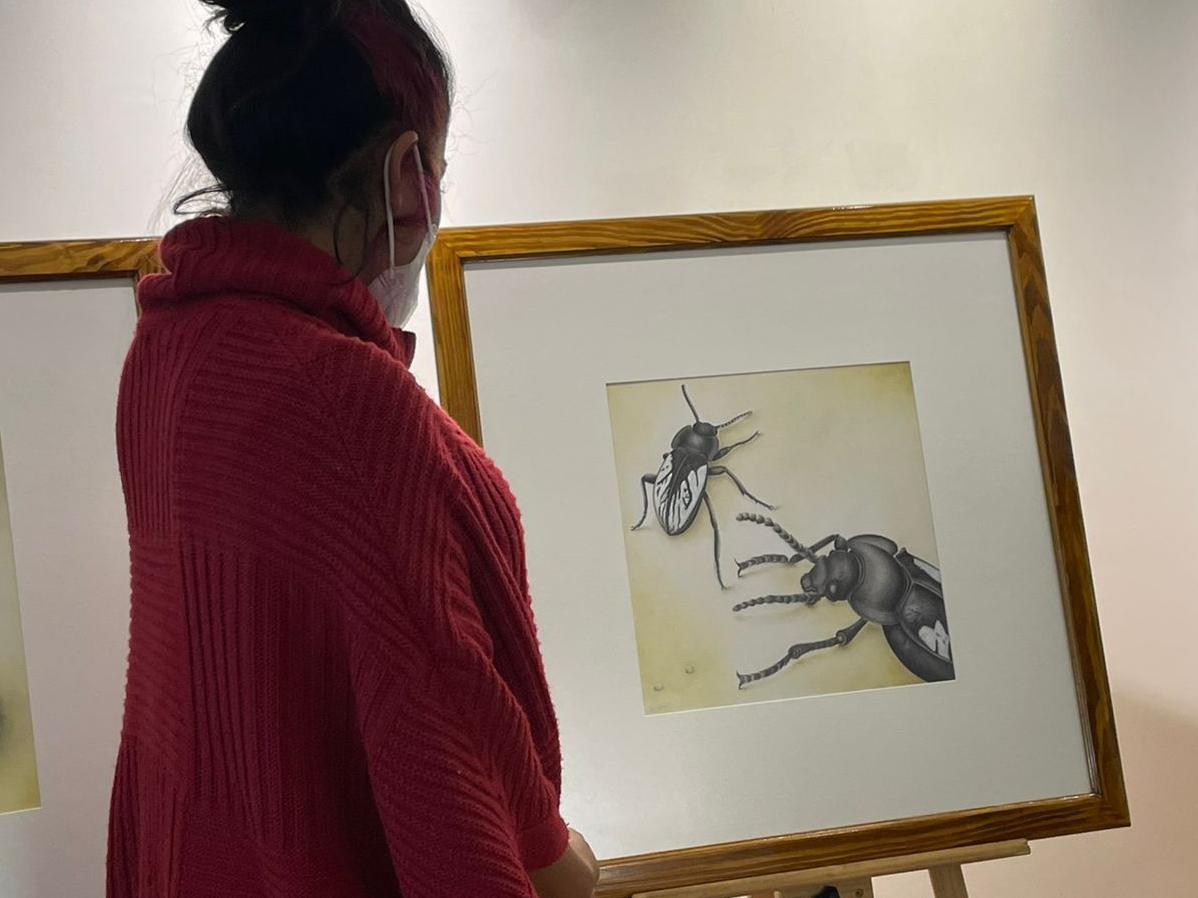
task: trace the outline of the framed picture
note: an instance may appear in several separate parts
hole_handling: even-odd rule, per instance
[[[2,434],[0,434],[0,718],[3,728],[0,732],[0,814],[30,810],[39,806],[40,801],[23,639],[4,468]]]
[[[114,437],[116,399],[121,370],[137,318],[134,288],[138,278],[157,267],[157,242],[149,239],[0,243],[0,688],[0,816],[0,849],[0,868],[12,893],[64,892],[63,877],[102,883],[109,795],[120,727],[129,626],[129,549]],[[35,814],[14,813],[41,806]]]
[[[565,813],[606,858],[601,895],[616,896],[896,855],[1121,826],[1129,822],[1032,198],[1017,197],[897,205],[470,228],[442,232],[429,266],[442,402],[503,468],[524,510],[534,604],[563,734]]]

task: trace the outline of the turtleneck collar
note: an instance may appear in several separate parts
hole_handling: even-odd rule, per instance
[[[220,294],[255,294],[290,303],[345,333],[375,344],[408,366],[416,343],[413,333],[390,329],[379,305],[364,283],[328,254],[301,237],[271,223],[212,216],[190,220],[175,227],[162,239],[160,251],[165,273],[144,278],[139,287],[139,302],[146,311]]]

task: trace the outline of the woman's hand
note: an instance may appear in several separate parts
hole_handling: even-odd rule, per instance
[[[570,830],[568,847],[562,857],[552,866],[529,874],[539,898],[592,898],[599,875],[598,863],[592,850],[583,836],[574,830]]]

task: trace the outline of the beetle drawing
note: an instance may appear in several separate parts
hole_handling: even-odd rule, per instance
[[[771,519],[755,514],[740,514],[736,519],[769,527],[794,551],[794,555],[769,554],[738,562],[738,576],[753,567],[765,564],[797,564],[806,560],[814,566],[801,576],[801,594],[763,596],[735,605],[734,613],[766,604],[802,604],[810,606],[825,598],[833,602],[847,601],[860,620],[822,641],[793,644],[780,661],[754,674],[737,674],[740,688],[772,676],[810,652],[828,648],[847,646],[869,623],[879,623],[894,654],[905,667],[925,682],[951,680],[955,675],[939,568],[899,547],[892,539],[876,535],[861,535],[848,538],[833,534],[808,547],[799,544],[792,535]],[[816,554],[830,544],[831,550],[821,557]]]
[[[706,507],[713,529],[716,578],[722,588],[727,588],[722,577],[720,558],[720,531],[707,489],[708,477],[728,476],[744,496],[772,511],[774,507],[752,495],[730,469],[716,464],[736,449],[752,442],[760,436],[759,431],[737,443],[721,448],[718,433],[748,418],[753,411],[746,411],[718,426],[702,421],[689,395],[686,385],[682,385],[683,396],[694,418],[694,423],[682,427],[673,438],[670,450],[663,454],[661,464],[656,473],[643,475],[641,484],[644,506],[641,518],[631,529],[638,530],[645,524],[649,510],[649,489],[652,488],[652,506],[659,524],[668,535],[675,536],[687,531],[695,519],[701,503]]]

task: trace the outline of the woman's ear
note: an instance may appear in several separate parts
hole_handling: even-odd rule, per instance
[[[405,219],[422,208],[419,196],[415,191],[416,177],[405,179],[405,163],[420,140],[416,131],[406,131],[393,141],[387,152],[388,167],[390,182],[392,214],[397,219]]]

